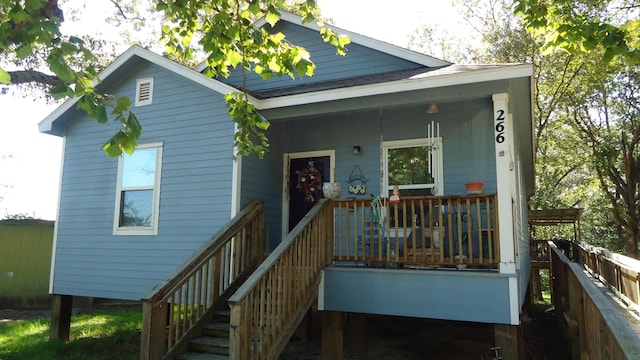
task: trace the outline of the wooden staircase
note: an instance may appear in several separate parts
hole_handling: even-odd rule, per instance
[[[148,293],[143,299],[143,318],[141,342],[141,360],[175,359],[188,360],[276,360],[317,296],[322,270],[330,262],[333,233],[333,210],[323,198],[264,260],[264,204],[257,202],[248,205],[181,269],[171,278]]]
[[[229,360],[229,343],[230,321],[230,310],[222,310],[214,311],[213,317],[213,321],[202,326],[201,331],[201,336],[189,340],[187,345],[188,351],[178,355],[175,359],[182,360]]]

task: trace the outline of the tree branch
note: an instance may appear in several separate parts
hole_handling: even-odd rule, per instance
[[[17,84],[36,83],[49,86],[54,86],[62,84],[64,82],[56,76],[52,75],[46,74],[42,72],[34,70],[22,70],[20,71],[10,71],[8,72],[11,77],[11,84]]]
[[[117,10],[120,14],[125,20],[130,20],[130,18],[126,15],[124,10],[120,4],[115,0],[110,0],[111,3],[115,6]],[[135,16],[132,18],[138,20],[142,21],[145,21],[146,19],[139,16]]]

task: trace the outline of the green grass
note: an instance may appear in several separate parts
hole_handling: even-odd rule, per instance
[[[110,311],[100,311],[84,314],[80,314],[72,316],[70,341],[66,343],[48,340],[50,322],[50,318],[41,318],[29,320],[22,320],[0,323],[0,360],[32,359],[37,360],[64,359],[105,359],[138,359],[140,348],[140,332],[142,316],[141,307],[130,310]]]

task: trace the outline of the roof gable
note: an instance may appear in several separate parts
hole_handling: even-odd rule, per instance
[[[347,56],[337,55],[334,46],[323,41],[320,31],[321,27],[314,23],[303,24],[300,17],[282,11],[280,20],[272,28],[264,19],[257,21],[256,26],[264,27],[271,33],[281,32],[286,35],[286,39],[292,43],[303,47],[309,51],[316,66],[313,76],[293,79],[287,76],[279,77],[274,77],[265,81],[257,73],[245,73],[239,68],[232,70],[229,78],[219,78],[220,81],[238,88],[245,88],[257,97],[258,93],[272,92],[287,93],[283,89],[298,87],[297,91],[310,92],[320,89],[326,89],[331,82],[341,82],[401,71],[420,69],[435,69],[450,65],[450,63],[439,59],[334,27],[332,29],[342,35],[350,36],[351,42],[347,47]],[[195,69],[199,71],[204,70],[205,65],[201,64]]]
[[[184,66],[138,46],[133,46],[121,55],[97,76],[102,82],[96,86],[103,86],[119,80],[119,75],[134,67],[142,61],[146,61],[159,66],[167,70],[212,90],[220,94],[226,94],[237,90],[230,86],[213,79],[208,78],[197,72]],[[74,114],[78,111],[76,105],[81,98],[77,97],[68,100],[60,106],[39,123],[39,131],[55,135],[62,135],[63,131],[62,126],[73,118]]]
[[[437,67],[446,66],[452,63],[425,54],[414,51],[356,33],[331,25],[325,25],[339,34],[349,36],[352,43],[367,47],[371,49],[428,67]],[[298,16],[287,12],[281,11],[281,20],[307,28],[316,32],[320,31],[322,27],[313,22],[307,23],[302,23],[302,19]],[[267,23],[265,19],[261,19],[255,24],[262,26]]]

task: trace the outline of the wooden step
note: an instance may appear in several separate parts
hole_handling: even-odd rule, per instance
[[[225,338],[211,337],[204,336],[197,338],[191,339],[189,342],[189,347],[190,351],[199,352],[204,352],[214,354],[225,355],[229,355],[229,339]]]
[[[225,355],[214,354],[206,353],[197,353],[187,352],[189,353],[184,353],[177,356],[176,357],[177,360],[229,360],[229,357]]]
[[[221,323],[215,322],[217,323],[210,323],[203,326],[202,331],[203,335],[214,337],[228,338],[230,330],[230,323]]]
[[[218,310],[214,311],[214,321],[220,322],[224,322],[229,323],[230,321],[230,310],[226,309],[227,310]]]

